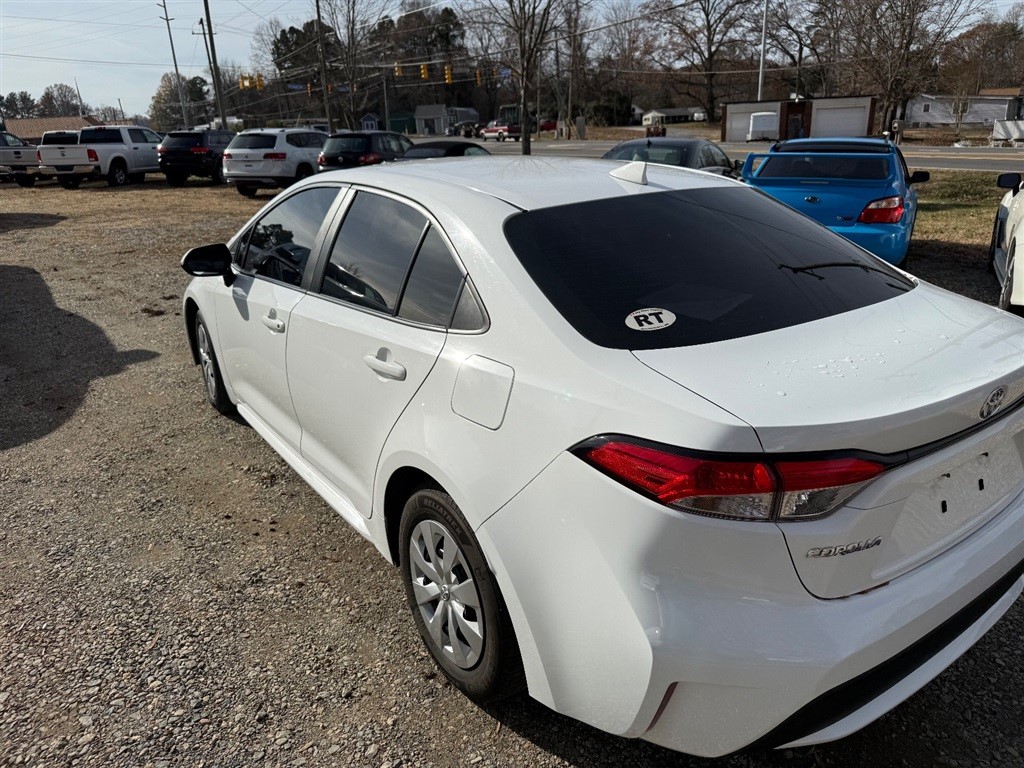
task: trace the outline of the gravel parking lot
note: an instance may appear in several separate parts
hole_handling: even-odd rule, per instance
[[[596,766],[697,766],[708,762],[609,735],[554,714],[526,697],[483,711],[447,685],[423,650],[406,607],[398,573],[323,503],[246,424],[219,416],[207,405],[188,352],[179,301],[188,278],[177,265],[187,247],[226,239],[271,196],[244,199],[232,189],[195,181],[174,190],[152,175],[146,184],[117,189],[91,183],[69,192],[49,182],[30,189],[0,186],[0,365],[0,659],[0,766]],[[972,651],[903,706],[850,739],[810,749],[736,755],[710,764],[725,766],[999,766],[1024,764],[1024,617],[1019,603]],[[912,250],[908,270],[952,290],[992,303],[998,292],[985,264],[990,218],[953,244],[933,229]]]

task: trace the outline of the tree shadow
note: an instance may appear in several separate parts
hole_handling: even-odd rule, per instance
[[[56,306],[46,283],[37,271],[24,267],[0,265],[0,315],[5,331],[0,337],[0,444],[0,451],[38,439],[55,430],[68,420],[81,404],[93,379],[116,374],[132,364],[155,358],[157,353],[145,350],[119,352],[99,327],[82,317]]]
[[[18,213],[0,213],[0,233],[8,232],[21,229],[38,229],[53,226],[67,219],[67,217],[62,215],[22,212]]]

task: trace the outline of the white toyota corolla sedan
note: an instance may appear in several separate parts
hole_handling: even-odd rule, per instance
[[[524,689],[545,705],[606,731],[709,757],[751,746],[805,745],[837,739],[868,724],[922,687],[979,639],[1021,594],[1024,563],[1024,321],[917,280],[755,190],[722,177],[680,169],[596,160],[496,157],[399,164],[327,173],[292,186],[264,207],[229,243],[192,249],[182,263],[195,278],[183,298],[189,340],[214,408],[236,409],[334,509],[400,568],[416,625],[439,667],[468,697],[485,702]]]

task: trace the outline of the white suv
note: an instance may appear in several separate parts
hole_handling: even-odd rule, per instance
[[[238,192],[248,197],[253,197],[259,187],[285,187],[316,172],[318,155],[328,137],[325,133],[307,128],[283,129],[250,129],[238,134],[229,144],[223,155],[223,174],[226,182],[235,184]]]

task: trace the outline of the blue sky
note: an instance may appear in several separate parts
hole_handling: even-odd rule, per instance
[[[25,90],[38,100],[48,85],[61,82],[74,86],[76,77],[84,101],[91,106],[118,105],[119,98],[126,114],[146,114],[163,73],[174,71],[164,11],[157,0],[0,0],[0,94]],[[219,64],[249,65],[251,32],[266,19],[277,16],[285,25],[302,22],[314,16],[313,0],[209,0]],[[207,61],[198,21],[204,14],[203,0],[166,0],[179,70],[183,76],[205,75]]]

